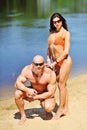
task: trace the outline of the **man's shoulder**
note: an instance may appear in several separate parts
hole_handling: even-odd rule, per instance
[[[30,64],[31,65],[27,65],[21,70],[23,71],[27,71],[31,70],[32,65]]]
[[[55,73],[52,68],[48,67],[45,67],[45,72],[52,75],[52,74],[56,74]]]
[[[49,83],[55,83],[56,81],[56,75],[54,71],[54,70],[51,69],[47,67],[45,67],[45,72],[47,79]]]

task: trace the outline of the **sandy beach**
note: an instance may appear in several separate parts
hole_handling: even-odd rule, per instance
[[[58,120],[51,120],[52,115],[49,115],[49,117],[46,117],[44,110],[41,107],[39,103],[39,101],[35,101],[29,104],[29,103],[25,101],[25,109],[27,117],[27,121],[22,125],[19,125],[18,123],[20,119],[20,115],[18,110],[15,104],[14,97],[11,98],[6,100],[0,101],[0,129],[3,130],[20,130],[18,129],[25,130],[48,130],[46,129],[53,130],[87,130],[87,74],[83,74],[85,75],[79,75],[79,76],[74,78],[70,78],[68,81],[68,85],[69,101],[69,112],[67,116],[64,116],[62,117]],[[55,96],[56,96],[56,101],[58,105],[58,91],[57,89]],[[54,112],[51,114],[55,114],[55,110]]]

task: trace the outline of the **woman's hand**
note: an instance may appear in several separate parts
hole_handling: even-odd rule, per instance
[[[53,70],[54,66],[55,68],[56,62],[54,61],[53,63],[49,62],[45,64],[46,66],[47,67]]]
[[[49,67],[54,68],[56,64],[56,62],[55,61],[49,65],[51,66]]]

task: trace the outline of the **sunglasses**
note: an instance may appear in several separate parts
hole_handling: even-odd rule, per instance
[[[53,22],[54,24],[59,23],[61,22],[61,18],[60,20],[54,21]]]
[[[35,63],[33,62],[35,66],[41,66],[45,63],[44,62],[40,63]]]

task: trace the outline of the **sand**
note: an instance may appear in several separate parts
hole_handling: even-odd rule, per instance
[[[18,110],[15,104],[14,97],[11,98],[6,100],[0,101],[0,129],[3,130],[39,130],[75,130],[87,130],[87,75],[85,74],[83,75],[79,75],[78,77],[72,78],[68,80],[68,84],[69,102],[69,112],[67,116],[64,116],[57,120],[51,120],[51,115],[47,116],[49,117],[47,118],[44,111],[40,106],[39,101],[35,101],[29,104],[26,100],[25,102],[25,109],[27,117],[27,121],[22,125],[19,125],[18,123],[20,119],[20,115]],[[56,92],[56,99],[58,105],[58,89]],[[55,114],[55,112],[52,113]]]

